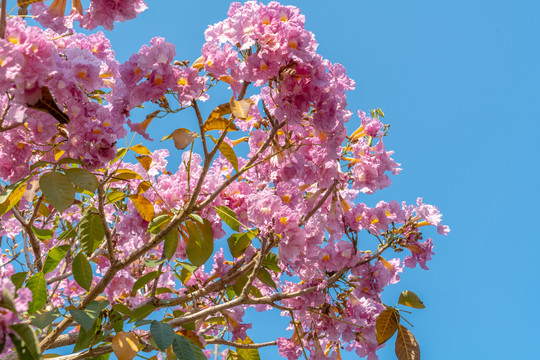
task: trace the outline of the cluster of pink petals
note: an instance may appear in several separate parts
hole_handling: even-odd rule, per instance
[[[57,32],[63,33],[73,28],[73,22],[78,21],[81,27],[91,30],[99,26],[103,26],[106,30],[113,30],[115,22],[124,22],[135,18],[142,12],[148,8],[144,0],[91,0],[89,8],[84,11],[80,0],[73,0],[72,8],[67,10],[68,14],[66,16],[66,0],[61,1],[55,1],[48,6],[42,2],[37,2],[33,3],[30,10],[40,24]]]

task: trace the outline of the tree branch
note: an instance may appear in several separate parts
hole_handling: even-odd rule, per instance
[[[112,265],[116,259],[114,251],[113,240],[111,232],[107,222],[104,207],[104,199],[103,184],[100,184],[97,189],[98,205],[98,211],[104,231],[107,244],[108,254],[109,259]]]
[[[245,344],[232,342],[233,341],[229,341],[222,339],[210,339],[205,341],[209,344],[216,344],[229,346],[244,349],[258,349],[264,347],[277,345],[277,341],[273,341],[262,343]]]

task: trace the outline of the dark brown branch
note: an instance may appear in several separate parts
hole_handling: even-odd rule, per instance
[[[336,179],[333,184],[329,187],[323,196],[308,214],[300,220],[299,225],[301,226],[305,224],[316,212],[324,203],[326,200],[331,194],[335,189],[338,183],[338,180]]]
[[[269,346],[273,346],[277,345],[277,341],[273,341],[262,343],[245,344],[232,342],[233,341],[229,341],[222,339],[211,339],[206,341],[209,344],[216,344],[229,346],[244,349],[256,349]]]
[[[204,125],[204,121],[201,114],[196,100],[192,100],[192,105],[196,113],[200,130],[201,137],[203,148],[205,159],[208,155],[208,151],[205,134]]]

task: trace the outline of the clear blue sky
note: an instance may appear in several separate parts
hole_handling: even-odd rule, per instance
[[[461,0],[447,1],[369,1],[365,0],[319,1],[282,2],[298,6],[306,16],[308,29],[314,31],[322,56],[344,65],[357,84],[357,90],[349,95],[349,108],[354,111],[381,107],[386,115],[385,122],[390,123],[390,135],[385,141],[404,170],[389,189],[372,195],[365,201],[390,200],[413,202],[419,196],[439,207],[452,231],[448,237],[435,237],[435,253],[428,272],[416,269],[405,272],[401,282],[383,292],[383,301],[394,304],[401,290],[409,289],[418,293],[426,305],[425,310],[416,310],[407,318],[415,325],[413,332],[420,343],[423,359],[537,359],[540,353],[537,300],[540,296],[537,259],[540,248],[540,236],[537,230],[540,176],[537,144],[540,133],[540,1]],[[125,60],[154,36],[162,36],[177,46],[178,59],[194,60],[199,57],[206,27],[225,18],[229,1],[182,1],[148,1],[149,9],[136,20],[118,26],[109,36],[120,60]],[[255,341],[269,340],[279,334],[278,328],[269,328],[275,317],[257,317],[252,318],[255,330],[250,333]],[[152,125],[149,131],[157,140],[168,131],[165,125]],[[382,360],[395,358],[391,344],[380,353]],[[276,352],[267,352],[264,359],[276,359]],[[172,129],[183,126],[178,124],[168,125]]]

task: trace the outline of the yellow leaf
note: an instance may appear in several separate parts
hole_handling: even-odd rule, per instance
[[[151,155],[151,153],[148,148],[140,144],[136,145],[135,145],[130,148],[132,150],[138,154],[143,155]]]
[[[418,295],[411,291],[408,290],[404,290],[400,295],[398,303],[413,308],[422,309],[426,307],[420,299]]]
[[[135,179],[142,179],[142,176],[137,173],[134,171],[127,169],[118,169],[114,174],[111,180],[112,181],[128,180]]]
[[[229,120],[223,117],[221,117],[216,119],[207,120],[203,127],[204,131],[219,130],[223,130],[227,129],[230,131],[235,131],[240,129],[233,123],[231,122],[229,125]],[[228,129],[227,127],[228,124]]]
[[[147,199],[141,195],[130,195],[129,197],[132,201],[135,207],[143,219],[147,221],[151,221],[154,217],[154,207],[152,203]]]
[[[410,331],[402,325],[399,325],[397,338],[395,345],[395,352],[398,360],[420,360],[420,350],[418,342]]]
[[[201,343],[199,336],[194,332],[189,330],[182,329],[182,330],[177,331],[177,333],[184,337],[189,339],[190,340],[196,345],[202,349],[204,349],[205,346]]]
[[[150,182],[146,181],[142,181],[138,186],[137,190],[137,194],[140,194],[146,192],[151,186]]]
[[[146,155],[142,155],[142,156],[135,157],[147,172],[149,170],[152,163],[152,159],[151,157]]]
[[[211,120],[217,119],[231,113],[231,107],[230,103],[224,103],[215,108],[208,117],[207,122]]]
[[[138,339],[134,333],[121,331],[114,336],[112,340],[112,348],[114,353],[119,360],[132,360],[136,355],[139,349],[139,343]]]
[[[380,313],[376,321],[376,337],[379,345],[381,345],[391,338],[394,334],[398,328],[399,322],[399,315],[396,310],[391,308],[387,308]]]
[[[0,204],[0,214],[3,214],[10,210],[13,207],[20,201],[23,196],[25,192],[27,187],[27,183],[23,182],[14,189],[7,197],[1,196],[0,198],[4,199],[5,198]]]
[[[172,138],[177,149],[182,150],[192,143],[197,137],[197,133],[189,131],[188,129],[183,128],[179,128],[169,135],[162,138],[161,141],[164,141]]]
[[[230,108],[232,113],[235,117],[243,120],[247,119],[249,111],[251,107],[255,103],[250,99],[245,99],[238,101],[231,99],[230,102]]]

